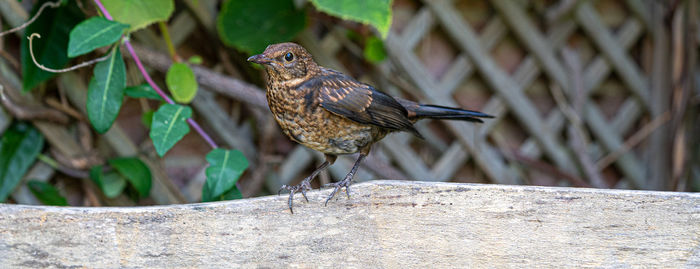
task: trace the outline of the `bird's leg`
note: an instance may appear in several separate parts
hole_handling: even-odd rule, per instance
[[[285,189],[290,191],[288,202],[289,208],[291,213],[293,214],[293,197],[296,192],[301,192],[306,201],[308,202],[308,199],[306,195],[306,191],[311,189],[310,183],[321,171],[334,162],[336,157],[330,155],[326,155],[326,161],[324,162],[318,167],[307,177],[300,183],[292,186],[284,184],[278,191],[278,196],[282,190]]]
[[[325,205],[327,205],[328,201],[332,199],[339,190],[343,187],[345,187],[347,197],[350,198],[349,189],[350,184],[361,162],[367,155],[366,153],[360,153],[360,154],[357,160],[354,164],[350,172],[346,175],[344,179],[338,182],[334,183],[327,184],[323,187],[328,187],[332,186],[336,187],[334,189],[325,202]]]

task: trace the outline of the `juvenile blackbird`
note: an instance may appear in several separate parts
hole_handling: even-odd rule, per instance
[[[397,131],[407,131],[422,139],[421,134],[413,127],[413,123],[422,118],[459,120],[478,122],[482,122],[481,118],[493,117],[480,112],[433,105],[427,105],[392,97],[367,84],[358,81],[342,73],[319,66],[304,48],[294,43],[280,43],[268,46],[262,54],[251,56],[248,61],[263,65],[268,76],[266,97],[271,111],[282,130],[289,138],[305,146],[325,154],[325,161],[300,183],[293,186],[285,185],[279,190],[286,189],[290,191],[288,202],[289,208],[293,214],[293,195],[300,191],[306,200],[306,191],[311,189],[310,181],[321,171],[336,160],[337,155],[359,153],[359,157],[343,180],[328,185],[336,187],[326,200],[325,205],[344,186],[349,199],[349,185],[361,162],[370,151],[371,146],[389,133]]]

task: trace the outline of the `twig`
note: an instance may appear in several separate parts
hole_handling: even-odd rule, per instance
[[[78,141],[83,150],[87,152],[93,150],[94,150],[93,136],[92,133],[91,128],[89,124],[85,122],[80,122],[77,124],[78,134]]]
[[[57,100],[53,98],[47,98],[46,102],[47,104],[48,105],[54,109],[58,110],[76,119],[82,121],[86,121],[85,117],[82,114],[66,104],[63,104]]]
[[[101,206],[101,201],[100,203],[99,199],[95,193],[96,186],[90,182],[90,181],[86,180],[81,182],[83,183],[82,184],[85,195],[83,205],[86,206],[98,207]]]
[[[158,25],[160,30],[164,40],[165,40],[167,47],[169,53],[171,58],[174,62],[179,62],[180,60],[177,54],[174,46],[169,33],[166,23],[162,21],[158,23]]]
[[[581,116],[587,94],[584,89],[582,78],[582,66],[578,54],[571,49],[567,48],[562,50],[563,58],[570,72],[571,82],[571,88],[574,92],[570,94],[573,105],[571,106],[567,104],[563,93],[559,87],[554,85],[550,88],[557,104],[572,124],[567,129],[568,135],[570,139],[568,143],[573,150],[576,157],[585,175],[594,187],[599,188],[609,188],[610,186],[604,180],[591,157],[588,155],[586,150],[588,147],[590,139],[584,129],[583,123]]]
[[[3,32],[0,33],[0,37],[18,31],[27,27],[37,19],[41,14],[46,7],[56,8],[60,6],[61,0],[59,0],[55,2],[48,2],[43,4],[32,18],[23,24],[17,27],[11,29],[7,31]]]
[[[670,119],[671,114],[668,110],[661,115],[658,116],[653,120],[645,125],[628,139],[624,142],[622,146],[615,151],[608,154],[599,160],[596,165],[600,171],[605,168],[611,164],[621,156],[627,152],[632,148],[642,141],[656,129]]]
[[[71,71],[103,61],[109,58],[110,54],[108,54],[102,57],[85,62],[79,64],[74,66],[62,69],[54,69],[46,67],[38,62],[35,57],[33,52],[33,48],[32,46],[34,37],[41,38],[41,36],[37,33],[33,33],[28,37],[29,41],[29,49],[31,58],[35,65],[41,69],[48,72],[57,73],[62,73]]]
[[[90,169],[92,166],[104,163],[104,159],[98,155],[97,151],[94,150],[90,151],[83,151],[81,148],[82,153],[75,156],[67,156],[58,151],[53,149],[52,147],[51,152],[55,159],[59,164],[72,169],[85,170]]]
[[[15,118],[23,120],[42,120],[54,122],[61,124],[66,124],[69,122],[69,118],[61,112],[56,110],[38,106],[33,105],[30,107],[28,107],[15,103],[15,101],[10,98],[5,94],[4,87],[0,84],[0,100],[3,105]]]
[[[0,49],[0,56],[7,60],[12,66],[15,70],[20,70],[21,68],[20,63],[9,53],[5,50],[4,49]]]
[[[48,165],[54,169],[66,175],[76,178],[89,178],[89,172],[73,168],[67,167],[64,165],[60,164],[52,158],[43,154],[39,154],[36,158],[40,161]]]
[[[561,89],[558,85],[552,84],[549,88],[552,95],[557,105],[567,119],[571,123],[582,138],[584,138],[584,143],[588,144],[588,142],[590,139],[583,130],[583,125],[581,119],[577,113],[567,102]]]

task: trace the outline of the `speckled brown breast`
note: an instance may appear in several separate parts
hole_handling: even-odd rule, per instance
[[[304,98],[305,92],[285,89],[273,83],[268,83],[266,94],[270,109],[283,132],[291,139],[309,148],[328,154],[351,154],[359,151],[384,137],[387,131],[373,125],[362,124],[334,114],[321,107],[314,97],[309,104],[310,99]]]

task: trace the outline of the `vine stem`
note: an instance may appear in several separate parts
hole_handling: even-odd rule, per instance
[[[43,4],[32,18],[26,22],[19,26],[11,29],[7,31],[0,33],[0,37],[20,30],[25,28],[34,22],[40,15],[46,7],[56,8],[60,6],[61,2],[60,0],[59,1],[51,2],[47,2]]]
[[[63,73],[71,71],[103,61],[109,58],[112,52],[107,54],[102,57],[81,63],[77,65],[71,67],[60,69],[55,69],[49,68],[39,63],[35,57],[33,50],[33,38],[41,38],[40,34],[36,33],[32,33],[28,38],[29,42],[29,48],[30,56],[34,64],[39,68],[45,71],[55,73]]]
[[[165,22],[161,21],[157,23],[159,27],[164,40],[165,40],[168,50],[169,53],[173,61],[174,62],[178,62],[180,61],[178,56],[177,56],[175,48],[170,36],[169,31]]]
[[[131,55],[142,75],[150,86],[169,104],[176,104],[173,100],[165,94],[163,90],[159,88],[146,71],[138,56],[135,52],[131,44],[129,39],[125,39],[124,43],[127,49]],[[214,149],[218,148],[217,144],[213,140],[201,127],[200,125],[191,118],[187,119],[187,123]],[[103,5],[100,0],[93,0],[98,7],[104,16],[109,20],[113,20],[112,16],[108,12],[106,8]]]

